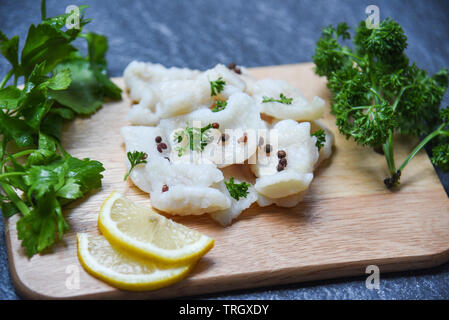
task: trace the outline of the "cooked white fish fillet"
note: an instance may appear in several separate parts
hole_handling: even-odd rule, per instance
[[[160,116],[156,112],[156,95],[151,87],[140,86],[140,88],[132,91],[132,92],[136,92],[136,90],[143,91],[140,93],[141,97],[138,103],[132,106],[130,110],[127,115],[127,119],[131,124],[138,125],[155,125],[160,121]]]
[[[255,82],[252,86],[251,92],[259,107],[261,113],[264,113],[277,119],[291,119],[301,121],[321,119],[324,113],[325,101],[318,97],[314,97],[310,103],[297,88],[285,81],[269,79],[263,79]],[[287,98],[292,98],[291,104],[286,104],[278,102],[267,102],[263,103],[264,97],[272,98],[279,101],[281,93]]]
[[[128,114],[128,120],[135,125],[156,125],[160,119],[174,117],[180,115],[186,114],[201,106],[213,104],[214,99],[210,95],[210,84],[202,80],[176,80],[172,81],[165,81],[149,85],[140,85],[134,89],[143,91],[141,94],[142,98],[138,104],[134,105]]]
[[[168,68],[160,64],[154,63],[150,63],[137,61],[133,61],[124,69],[124,77],[126,82],[130,77],[135,76],[145,81],[150,82],[158,82],[174,80],[182,80],[193,79],[199,75],[201,71],[193,69],[172,67]]]
[[[156,64],[133,61],[126,68],[124,72],[124,79],[131,98],[137,104],[133,106],[128,115],[128,119],[132,124],[141,125],[155,125],[159,120],[161,115],[157,114],[156,109],[157,104],[160,100],[158,84],[169,81],[192,80],[196,78],[200,73],[200,71],[183,68],[166,68],[160,64]],[[178,85],[183,86],[182,83]]]
[[[149,160],[145,167],[146,171],[145,176],[151,183],[150,197],[153,206],[158,209],[171,214],[182,215],[196,215],[229,208],[231,204],[229,199],[219,188],[219,183],[223,181],[223,173],[212,164],[197,164],[182,162],[171,162],[164,158],[157,158]]]
[[[215,188],[180,185],[171,186],[167,192],[155,191],[150,193],[151,205],[162,211],[175,215],[199,215],[225,209],[230,207],[230,201],[221,191]]]
[[[121,129],[121,134],[124,140],[126,152],[141,151],[147,153],[149,159],[161,158],[165,155],[157,151],[157,144],[154,139],[158,136],[160,136],[164,142],[166,139],[162,130],[157,127],[135,126],[126,126]],[[150,181],[146,176],[145,164],[139,164],[131,171],[130,176],[131,179],[136,186],[142,190],[149,193],[151,190],[151,185]],[[130,164],[128,159],[126,159],[126,165],[129,170]]]
[[[121,136],[123,137],[126,147],[126,151],[142,151],[146,153],[150,159],[157,157],[164,157],[169,154],[158,152],[157,147],[156,137],[161,137],[162,142],[168,142],[163,130],[159,127],[139,126],[126,126],[121,128]]]
[[[161,190],[164,185],[170,186],[173,185],[194,185],[200,187],[210,187],[224,180],[223,173],[212,164],[194,164],[187,162],[172,162],[167,159],[159,157],[148,161],[146,168],[148,177],[152,182],[152,190]]]
[[[244,130],[249,129],[258,130],[260,123],[260,116],[256,105],[251,97],[244,93],[236,93],[229,97],[226,107],[224,110],[217,112],[212,112],[211,109],[203,107],[193,111],[193,112],[170,119],[162,119],[159,127],[163,128],[167,134],[169,134],[177,129],[185,127],[186,124],[195,121],[199,121],[202,126],[215,122],[220,125],[220,130],[231,129],[240,129]]]
[[[130,177],[135,185],[144,191],[150,193],[153,206],[158,209],[173,214],[200,214],[228,208],[231,200],[219,189],[219,183],[223,181],[223,173],[212,164],[198,164],[187,159],[180,159],[174,164],[164,157],[169,155],[168,150],[161,153],[157,150],[156,136],[160,136],[163,141],[167,141],[161,129],[157,127],[134,126],[122,127],[121,133],[126,145],[126,150],[132,152],[136,150],[146,152],[148,156],[147,163],[136,166],[131,172]],[[165,192],[161,192],[164,185],[168,186],[169,190]],[[130,167],[128,159],[126,167]]]
[[[239,216],[242,212],[250,207],[253,203],[257,201],[258,195],[253,185],[248,186],[248,193],[246,197],[242,197],[238,200],[235,199],[228,195],[231,204],[229,208],[210,213],[210,215],[212,218],[223,226],[227,226],[231,224],[233,220]],[[227,193],[229,194],[223,181],[220,185],[220,189],[223,193]],[[245,182],[235,178],[234,182],[238,183]]]
[[[251,169],[257,177],[255,188],[257,192],[268,198],[282,198],[296,194],[306,190],[313,178],[313,172],[314,166],[318,158],[318,151],[315,145],[316,138],[310,136],[310,123],[307,122],[301,123],[291,120],[283,120],[276,123],[270,131],[268,142],[271,146],[270,152],[266,153],[266,146],[259,147],[257,163],[249,165]],[[280,163],[280,159],[278,155],[278,151],[285,153],[286,165],[281,171],[277,170]]]
[[[319,151],[319,158],[316,164],[315,163],[315,168],[316,168],[325,160],[329,158],[332,154],[332,148],[334,144],[334,139],[335,141],[334,135],[322,122],[318,120],[313,120],[315,121],[311,121],[312,128],[313,132],[314,132],[320,129],[324,130],[325,134],[325,140],[324,144]]]
[[[258,80],[259,79],[254,78],[245,67],[241,66],[236,66],[241,70],[240,79],[242,79],[245,83],[246,85],[245,92],[251,96],[253,96],[256,87],[255,86]]]
[[[124,127],[121,132],[126,145],[126,151],[142,151],[148,154],[147,164],[139,165],[132,170],[130,177],[137,186],[150,194],[152,205],[159,210],[176,215],[197,215],[206,213],[223,226],[228,225],[255,202],[260,206],[276,205],[283,207],[293,207],[302,200],[313,178],[313,170],[332,153],[333,135],[323,124],[315,120],[323,117],[324,101],[316,96],[310,103],[300,91],[285,81],[267,79],[259,80],[252,77],[243,66],[240,74],[220,64],[211,69],[204,71],[176,68],[166,68],[161,65],[134,61],[124,71],[125,82],[132,100],[136,103],[128,114],[128,119],[135,127]],[[236,200],[230,194],[225,184],[232,176],[235,183],[245,182],[249,184],[247,196]],[[198,129],[214,123],[214,128],[209,128],[201,141],[190,149],[190,134],[186,134],[186,127]],[[316,138],[310,136],[312,125],[308,122],[299,123],[296,121],[312,121],[313,132],[321,128],[326,131],[326,142],[319,152],[315,144]],[[223,90],[215,96],[211,96],[211,81],[224,80]],[[292,99],[291,104],[275,102],[262,103],[264,97],[279,99],[281,94]],[[226,101],[226,108],[217,112],[211,112],[217,100]],[[280,171],[278,150],[286,154]],[[158,135],[168,147],[162,150],[156,141]],[[271,144],[271,150],[267,154],[266,143]],[[182,139],[178,141],[178,135],[183,132]]]
[[[285,207],[290,208],[295,206],[302,201],[307,191],[306,190],[296,194],[295,194],[281,198],[270,198],[266,197],[259,193],[258,195],[257,204],[262,207],[265,207],[274,204],[280,207]],[[322,162],[330,157],[332,153],[332,147],[334,143],[334,135],[320,120],[314,120],[309,123],[311,123],[312,133],[322,128],[326,134],[326,140],[321,148],[319,152],[319,156],[318,160],[315,164],[315,170]]]
[[[173,116],[191,111],[195,108],[197,103],[208,103],[213,100],[208,95],[208,83],[194,80],[200,73],[199,71],[179,68],[166,68],[159,64],[155,64],[133,61],[127,67],[124,72],[124,77],[125,83],[130,92],[130,96],[132,100],[138,103],[132,107],[127,117],[130,122],[135,125],[156,125],[161,117]]]
[[[130,91],[130,95],[133,100],[138,102],[130,111],[127,118],[133,125],[157,125],[160,119],[174,117],[180,115],[186,114],[202,106],[209,107],[214,103],[214,99],[211,95],[210,81],[214,81],[221,79],[226,82],[222,91],[215,97],[224,101],[234,93],[244,91],[246,86],[244,81],[234,72],[222,65],[218,65],[214,68],[206,71],[202,73],[175,68],[166,69],[160,65],[147,64],[136,62],[132,62],[125,70],[125,82]]]
[[[279,150],[283,150],[287,155],[287,165],[285,170],[292,170],[299,173],[308,173],[313,172],[314,165],[318,159],[318,151],[315,144],[317,138],[310,136],[310,123],[307,122],[299,123],[293,120],[283,120],[276,123],[268,132],[267,140],[265,144],[258,148],[258,159],[257,164],[253,164],[249,167],[257,177],[277,174],[277,166],[279,162],[279,158],[277,154]],[[268,154],[266,151],[266,143],[270,144],[272,149]]]
[[[210,81],[215,81],[221,78],[226,84],[224,85],[223,89],[224,90],[217,94],[217,98],[221,100],[225,100],[235,93],[240,92],[244,92],[246,88],[245,81],[236,73],[225,66],[221,64],[217,64],[214,68],[207,70],[199,75],[197,79],[202,80],[210,84]]]
[[[306,193],[306,191],[304,191],[297,194],[294,194],[290,196],[275,199],[266,197],[261,194],[258,194],[257,204],[261,207],[265,207],[274,204],[280,207],[286,207],[288,208],[296,206],[298,203],[302,201]]]
[[[255,187],[258,193],[262,194],[263,196],[276,199],[277,198],[282,198],[296,194],[306,190],[309,186],[313,178],[313,173],[297,173],[292,170],[284,170],[284,171],[271,175],[259,177],[256,182]]]
[[[156,110],[161,118],[167,118],[188,113],[203,105],[210,105],[214,102],[210,95],[210,85],[208,82],[199,80],[179,80],[173,81],[162,82],[157,85],[158,97],[158,102],[156,106]]]
[[[213,112],[208,108],[201,108],[185,115],[161,120],[159,127],[163,129],[166,136],[170,137],[169,140],[173,151],[171,156],[176,162],[177,150],[181,146],[175,139],[176,134],[183,130],[188,126],[194,126],[200,128],[213,123],[218,123],[219,129],[211,129],[207,131],[212,141],[206,145],[203,151],[203,156],[209,159],[220,167],[223,167],[237,163],[242,163],[256,153],[257,145],[257,131],[261,122],[257,107],[254,103],[253,99],[244,93],[239,92],[231,95],[227,101],[227,105],[224,110],[217,112]],[[227,135],[226,141],[222,142],[222,133]],[[181,144],[185,144],[188,141],[182,141]],[[190,152],[190,148],[187,148],[186,152]]]
[[[143,62],[136,61],[132,61],[124,70],[124,78],[126,86],[131,90],[134,85],[133,81],[139,80],[146,83],[156,83],[165,81],[182,80],[190,80],[196,78],[201,72],[198,70],[194,70],[186,68],[177,68],[175,67],[167,68],[160,64],[147,63]]]
[[[224,168],[222,171],[226,182],[232,177],[234,178],[234,183],[238,183],[245,182],[249,184],[247,197],[242,197],[238,200],[231,197],[226,187],[224,182],[221,182],[219,187],[222,192],[227,195],[231,202],[231,206],[227,209],[222,210],[210,213],[211,218],[218,222],[223,226],[227,226],[231,224],[233,220],[237,218],[242,212],[250,207],[258,199],[258,195],[253,185],[254,179],[248,165],[235,165]]]

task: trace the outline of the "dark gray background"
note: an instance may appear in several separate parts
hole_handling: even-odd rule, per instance
[[[381,19],[392,17],[402,25],[409,39],[408,54],[413,62],[433,73],[443,67],[449,68],[449,1],[401,1],[397,0],[379,1],[334,0],[330,1],[308,0],[257,1],[219,0],[190,1],[184,0],[116,1],[62,1],[52,0],[47,3],[48,16],[64,13],[67,5],[72,4],[80,5],[88,3],[87,16],[94,19],[85,29],[107,35],[110,47],[108,55],[109,69],[112,76],[120,76],[128,63],[134,59],[161,63],[167,66],[179,66],[205,69],[220,63],[236,62],[250,67],[311,61],[315,44],[322,27],[344,21],[353,26],[365,17],[365,7],[371,3],[380,6]],[[428,270],[381,275],[380,291],[365,289],[365,277],[317,282],[209,295],[207,298],[278,299],[449,299],[449,264]],[[19,35],[23,41],[30,24],[40,20],[40,0],[0,0],[0,29],[9,36]],[[10,279],[2,220],[0,220],[0,299],[18,299]],[[7,63],[0,58],[0,79],[9,69]],[[445,186],[449,188],[449,176],[443,178]],[[449,105],[448,94],[443,105]]]

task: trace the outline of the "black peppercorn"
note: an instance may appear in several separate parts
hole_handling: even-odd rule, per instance
[[[282,158],[279,160],[279,164],[283,166],[284,167],[288,166],[287,165],[287,160],[286,158]]]
[[[272,146],[270,144],[266,144],[265,149],[265,151],[268,155],[272,150]]]
[[[228,140],[229,139],[229,135],[225,133],[224,132],[221,136],[222,143],[223,142],[224,142]]]
[[[278,158],[281,159],[286,157],[286,152],[283,150],[279,150],[277,153]]]

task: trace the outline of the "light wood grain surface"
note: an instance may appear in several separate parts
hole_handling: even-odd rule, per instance
[[[123,101],[105,104],[100,111],[91,117],[78,119],[66,125],[63,144],[74,156],[91,158],[102,162],[106,168],[102,188],[85,199],[71,204],[64,212],[72,230],[50,252],[27,259],[17,239],[16,216],[5,223],[12,278],[20,295],[30,298],[161,298],[187,296],[196,294],[363,274],[369,264],[379,265],[381,273],[433,266],[449,260],[449,200],[425,152],[420,152],[403,173],[400,191],[394,192],[385,189],[382,182],[387,173],[385,158],[369,149],[357,147],[353,141],[348,141],[336,131],[333,116],[327,114],[324,121],[336,135],[336,145],[332,159],[323,164],[318,171],[304,202],[292,209],[283,209],[272,206],[264,208],[253,206],[228,228],[222,228],[206,215],[198,217],[179,217],[175,220],[215,238],[215,246],[199,263],[189,278],[172,286],[155,291],[137,293],[118,290],[94,278],[85,272],[77,260],[75,234],[79,232],[97,233],[97,218],[100,204],[115,189],[133,200],[149,205],[149,197],[128,182],[123,183],[125,156],[124,148],[119,129],[126,124],[125,115],[131,106],[125,94]],[[249,70],[256,78],[268,77],[287,80],[298,87],[309,100],[317,94],[329,102],[330,95],[325,85],[325,80],[314,75],[311,63],[255,68]],[[410,150],[417,140],[404,138],[397,145],[396,157],[400,162]],[[79,272],[79,288],[73,285],[72,279]],[[116,83],[123,87],[123,79],[115,79]]]

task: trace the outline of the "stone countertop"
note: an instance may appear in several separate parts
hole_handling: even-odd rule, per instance
[[[123,1],[117,0],[102,1],[96,0],[49,0],[47,4],[47,16],[64,13],[67,6],[72,4],[79,5],[88,3],[87,17],[94,19],[85,29],[107,35],[109,42],[108,60],[110,75],[121,76],[123,70],[130,61],[135,60],[156,62],[164,65],[204,69],[212,67],[217,63],[235,62],[249,67],[295,63],[310,61],[322,27],[344,21],[353,26],[365,18],[365,7],[375,3],[380,9],[381,19],[392,17],[402,25],[409,40],[408,54],[411,60],[432,74],[442,67],[449,68],[449,2],[444,0],[382,1],[338,0],[245,0],[203,0],[188,1],[182,0]],[[439,299],[449,299],[449,263],[442,266],[426,270],[381,275],[380,290],[368,290],[365,286],[365,277],[332,280],[214,294],[200,297],[216,299]],[[0,6],[0,29],[9,36],[20,35],[22,45],[29,25],[40,20],[40,1],[18,0],[2,0]],[[0,299],[19,299],[10,280],[2,218],[0,221]],[[10,69],[5,60],[0,59],[0,75],[5,74]],[[439,175],[447,191],[449,187],[449,175]],[[449,95],[445,96],[444,105],[449,105]]]

